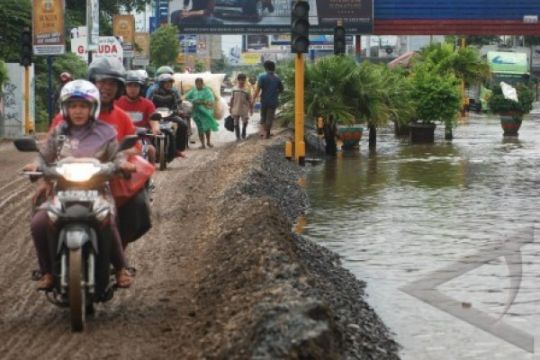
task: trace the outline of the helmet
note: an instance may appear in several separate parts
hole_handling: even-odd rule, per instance
[[[140,74],[137,70],[131,70],[129,71],[128,72],[127,70],[125,83],[127,84],[132,83],[137,83],[142,86],[143,85],[145,84],[145,80]]]
[[[119,98],[123,92],[125,83],[125,75],[126,71],[122,63],[118,59],[112,58],[98,58],[92,62],[89,66],[88,71],[88,78],[92,83],[96,83],[96,81],[108,79],[116,80],[118,84],[118,91],[115,98]]]
[[[59,99],[61,112],[63,116],[66,120],[69,120],[67,110],[69,102],[75,100],[82,100],[92,104],[91,117],[95,119],[100,110],[100,93],[96,86],[87,80],[78,79],[80,80],[75,80],[68,83],[62,88]]]
[[[62,72],[59,76],[60,81],[63,83],[65,83],[73,80],[72,75],[68,72]]]
[[[159,83],[168,82],[174,82],[174,78],[173,78],[172,74],[165,73],[160,75],[159,74],[158,81]]]
[[[124,67],[122,63],[118,60],[114,58],[98,58],[92,62],[89,66],[88,71],[88,79],[94,83],[99,80],[112,79],[116,80],[122,84],[126,83],[125,82],[125,78],[126,72]]]
[[[162,66],[158,68],[155,74],[155,76],[159,78],[160,75],[165,74],[174,74],[174,70],[169,66]]]
[[[142,80],[146,82],[146,81],[148,78],[148,74],[146,70],[142,69],[137,69],[139,70],[134,70],[138,73]]]

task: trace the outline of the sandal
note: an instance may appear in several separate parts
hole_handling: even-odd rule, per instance
[[[211,148],[215,147],[214,146],[213,144],[209,143],[207,143],[207,146]]]
[[[52,274],[48,273],[46,273],[40,278],[37,286],[37,290],[49,290],[53,288],[54,284],[54,278]]]
[[[134,281],[133,277],[128,271],[126,268],[122,268],[122,269],[117,271],[116,274],[116,286],[119,288],[128,288],[132,285]]]

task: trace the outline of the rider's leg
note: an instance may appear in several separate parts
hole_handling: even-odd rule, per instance
[[[148,161],[153,164],[156,162],[156,149],[153,145],[149,144],[147,146],[147,151]]]
[[[46,210],[42,209],[36,211],[32,218],[31,225],[31,232],[37,255],[38,262],[41,273],[43,276],[38,287],[43,289],[50,288],[53,284],[52,267],[49,255],[47,234],[50,230],[50,227]]]

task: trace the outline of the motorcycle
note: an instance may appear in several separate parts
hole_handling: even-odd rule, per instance
[[[159,161],[159,170],[165,170],[168,163],[174,160],[178,142],[179,143],[187,145],[188,137],[187,125],[186,120],[182,118],[182,115],[168,108],[162,107],[158,107],[152,118],[160,121],[160,132],[165,135],[163,139],[156,139],[156,143],[157,157]],[[184,130],[182,131],[178,131],[179,128]]]
[[[48,235],[49,243],[49,253],[52,259],[54,283],[52,289],[46,291],[47,298],[52,303],[61,307],[69,307],[72,332],[84,331],[86,315],[94,314],[94,303],[110,301],[116,289],[110,263],[114,233],[109,225],[114,212],[114,205],[106,197],[108,180],[119,173],[117,167],[114,163],[100,163],[96,158],[78,158],[68,157],[34,172],[24,172],[32,179],[42,178],[54,182],[53,197],[48,203],[46,210],[50,222],[55,226]],[[14,143],[18,151],[39,151],[35,140],[31,138],[16,139]],[[119,147],[119,151],[131,148],[138,140],[137,136],[127,136]]]

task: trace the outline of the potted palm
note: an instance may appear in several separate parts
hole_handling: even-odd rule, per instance
[[[459,89],[457,85],[459,82],[457,78],[451,74],[447,74],[444,76],[432,71],[432,68],[428,66],[416,65],[412,81],[413,87],[412,92],[412,96],[416,101],[416,112],[417,120],[409,124],[410,130],[410,140],[414,143],[434,143],[434,133],[437,121],[444,123],[446,129],[452,129],[456,122],[459,112],[461,101]]]
[[[518,102],[504,96],[501,86],[497,85],[493,87],[491,95],[488,100],[488,106],[493,113],[499,114],[501,124],[504,136],[517,136],[522,123],[523,115],[529,113],[532,108],[532,104],[534,100],[534,95],[530,88],[524,84],[521,83],[516,86]]]

